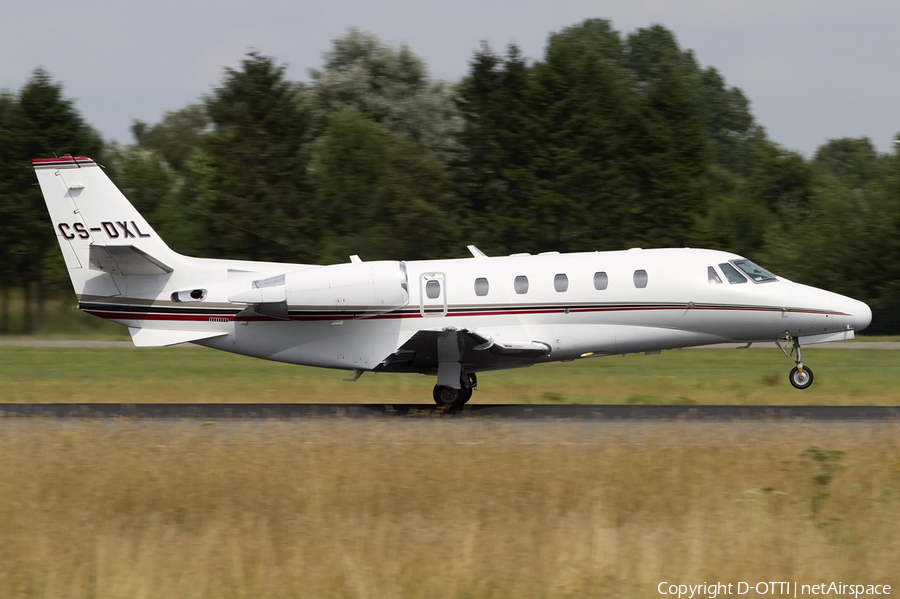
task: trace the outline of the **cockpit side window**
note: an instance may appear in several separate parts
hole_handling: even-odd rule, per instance
[[[775,275],[752,262],[748,260],[736,260],[731,262],[749,276],[751,280],[757,283],[762,282],[776,281],[777,279]]]
[[[709,265],[708,270],[708,280],[709,284],[722,284],[722,280],[718,275],[714,267]]]
[[[735,267],[728,263],[723,263],[718,265],[730,284],[739,284],[746,283],[747,280]]]

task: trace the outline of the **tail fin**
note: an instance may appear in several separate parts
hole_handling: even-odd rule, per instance
[[[59,158],[33,160],[33,164],[76,295],[78,300],[125,295],[126,291],[121,284],[121,278],[136,275],[167,275],[182,261],[182,257],[168,247],[103,171],[91,158],[66,156]]]

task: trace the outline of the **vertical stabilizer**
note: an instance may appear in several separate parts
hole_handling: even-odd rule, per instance
[[[123,277],[150,276],[163,277],[172,271],[181,261],[181,256],[170,249],[97,164],[91,158],[66,156],[59,158],[33,160],[33,164],[76,295],[80,299],[121,296],[124,292]]]

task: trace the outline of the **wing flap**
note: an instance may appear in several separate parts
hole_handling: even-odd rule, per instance
[[[227,335],[229,332],[219,331],[190,331],[144,328],[129,327],[133,342],[136,347],[161,347]]]
[[[469,330],[465,330],[460,332],[471,338],[475,344],[471,349],[474,351],[487,351],[497,356],[537,358],[549,354],[551,350],[550,344],[538,341],[527,341],[495,342],[491,337]]]

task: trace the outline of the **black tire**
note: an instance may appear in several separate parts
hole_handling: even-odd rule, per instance
[[[433,396],[435,403],[439,406],[450,406],[461,403],[462,391],[449,386],[435,385],[433,392]]]
[[[474,389],[471,387],[464,387],[460,389],[460,396],[459,405],[462,405],[466,403],[471,399]]]
[[[789,376],[789,380],[794,387],[798,389],[806,389],[812,384],[814,379],[813,372],[810,368],[804,366],[802,373],[800,371],[798,367],[793,368]]]

